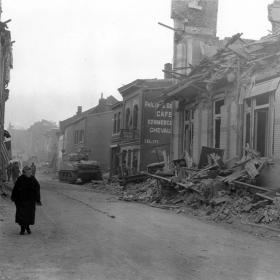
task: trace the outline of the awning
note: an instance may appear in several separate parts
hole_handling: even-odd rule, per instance
[[[248,91],[245,98],[249,98],[253,97],[266,93],[272,92],[276,90],[278,88],[280,80],[280,77],[279,77],[272,79],[255,85],[250,91]]]
[[[189,99],[196,97],[201,91],[201,89],[195,85],[195,83],[191,80],[186,82],[180,83],[174,86],[167,89],[163,95],[163,102],[168,102],[173,101],[179,98],[191,98]]]

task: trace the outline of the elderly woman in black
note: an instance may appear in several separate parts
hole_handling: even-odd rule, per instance
[[[31,234],[30,225],[34,225],[35,219],[35,204],[41,205],[40,190],[40,186],[38,182],[34,176],[32,176],[32,169],[28,166],[23,167],[23,173],[17,180],[13,189],[11,197],[12,201],[16,204],[16,211],[15,222],[19,224],[21,228],[20,234],[23,235],[26,229],[28,234]]]

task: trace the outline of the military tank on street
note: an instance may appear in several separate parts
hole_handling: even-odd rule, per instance
[[[89,160],[89,150],[81,148],[76,152],[68,154],[64,154],[58,170],[59,180],[62,182],[73,183],[71,184],[80,183],[85,183],[89,182],[93,180],[102,180],[102,174],[100,166],[97,161]]]

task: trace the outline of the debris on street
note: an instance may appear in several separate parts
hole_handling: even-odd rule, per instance
[[[219,222],[233,223],[235,221],[244,221],[246,218],[247,224],[272,225],[276,228],[280,228],[280,191],[274,190],[273,191],[266,187],[261,187],[254,184],[257,178],[261,173],[263,168],[267,162],[267,158],[261,158],[257,152],[247,147],[244,151],[244,155],[241,160],[235,162],[232,166],[228,167],[221,159],[219,155],[213,153],[208,154],[208,164],[204,165],[202,169],[189,168],[184,165],[184,159],[174,162],[170,164],[170,170],[163,172],[160,164],[158,172],[142,174],[141,180],[128,182],[124,186],[121,180],[112,180],[106,184],[96,181],[92,181],[91,186],[96,191],[109,191],[110,193],[118,196],[120,200],[128,202],[139,202],[148,204],[152,207],[174,210],[177,214],[192,211],[195,215],[203,215],[212,221]],[[153,167],[157,167],[156,163]]]

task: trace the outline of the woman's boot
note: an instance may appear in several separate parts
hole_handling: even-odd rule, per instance
[[[24,235],[25,231],[25,228],[22,224],[21,227],[20,235]]]
[[[28,224],[25,228],[28,234],[31,234],[31,231],[29,226]]]

